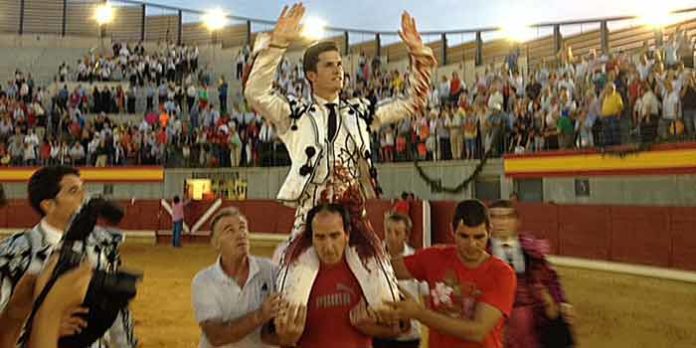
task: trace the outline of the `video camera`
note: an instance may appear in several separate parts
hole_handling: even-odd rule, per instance
[[[128,304],[136,295],[136,283],[142,276],[137,274],[116,270],[95,270],[88,287],[83,306],[89,308],[89,312],[83,315],[83,319],[87,322],[87,327],[77,334],[60,338],[58,346],[68,348],[77,348],[88,347],[102,336],[112,326],[120,311],[126,308]],[[123,209],[114,202],[98,197],[89,200],[74,217],[65,235],[56,266],[49,281],[36,300],[33,309],[27,328],[25,337],[29,337],[33,317],[40,307],[57,279],[67,272],[79,266],[87,255],[87,238],[91,234],[100,218],[111,224],[118,224],[124,216]]]

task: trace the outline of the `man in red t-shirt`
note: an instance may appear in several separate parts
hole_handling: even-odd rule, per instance
[[[297,346],[305,348],[323,347],[342,348],[370,348],[372,336],[383,337],[394,337],[401,333],[399,326],[380,322],[375,312],[368,308],[361,286],[347,263],[345,254],[350,238],[350,215],[342,205],[325,203],[314,207],[307,215],[307,230],[299,238],[305,238],[311,245],[320,262],[318,273],[312,285],[307,306],[293,306],[284,302],[275,321],[275,333],[266,330],[263,336],[265,343],[286,346]]]
[[[396,316],[401,319],[415,319],[429,327],[429,347],[468,348],[478,347],[495,348],[502,348],[503,329],[505,320],[510,314],[514,302],[516,282],[515,274],[511,267],[501,260],[492,256],[485,251],[489,235],[489,218],[487,209],[479,200],[468,200],[459,203],[456,208],[452,224],[455,245],[445,245],[424,249],[411,256],[403,258],[392,258],[392,264],[398,279],[415,279],[428,282],[430,288],[429,305],[427,309],[408,296],[405,300],[391,304]]]

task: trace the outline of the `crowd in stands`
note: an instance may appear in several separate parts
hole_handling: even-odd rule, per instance
[[[381,162],[424,160],[479,159],[485,154],[495,157],[503,154],[608,146],[639,142],[646,143],[696,137],[696,78],[693,67],[693,41],[684,30],[677,30],[659,47],[644,46],[641,50],[604,55],[594,52],[578,57],[574,56],[571,47],[566,47],[552,60],[543,60],[527,73],[521,71],[514,53],[501,65],[492,64],[476,74],[474,85],[468,86],[458,71],[435,77],[427,109],[417,115],[374,132],[372,142],[374,160]],[[290,160],[272,125],[248,108],[242,98],[229,98],[230,86],[223,76],[213,83],[209,72],[199,68],[197,47],[166,45],[151,54],[140,44],[114,44],[112,55],[95,55],[92,51],[73,69],[63,62],[58,71],[58,90],[52,93],[36,86],[30,74],[17,71],[13,80],[6,83],[0,94],[0,164],[9,166],[63,163],[96,166],[158,164],[169,166],[220,167],[286,165]],[[365,97],[375,104],[386,99],[402,97],[408,89],[408,71],[386,71],[378,59],[360,54],[355,73],[346,73],[343,97]],[[275,87],[286,93],[309,99],[311,91],[299,63],[282,60]],[[145,90],[144,117],[136,121],[124,121],[114,114],[134,114],[138,89]],[[250,58],[249,47],[244,47],[237,55],[234,80],[240,81]],[[126,82],[122,84],[100,84],[89,91],[82,84],[68,90],[68,81],[85,82],[95,81]],[[219,100],[211,100],[209,93],[214,88],[218,90]]]
[[[477,73],[474,86],[467,86],[457,72],[441,77],[433,86],[429,106],[424,114],[387,127],[373,137],[379,146],[380,159],[384,162],[419,159],[445,160],[481,158],[485,152],[494,157],[506,153],[525,153],[550,150],[613,146],[630,143],[647,143],[696,138],[696,75],[693,68],[694,43],[684,30],[678,29],[659,48],[645,46],[639,51],[600,55],[594,51],[576,58],[571,47],[564,48],[553,62],[543,61],[525,76],[516,66],[516,57],[514,53],[500,66],[489,65],[482,74]],[[394,73],[383,78],[381,88],[387,83],[393,93],[400,94],[407,78]]]
[[[172,44],[161,45],[153,52],[147,52],[142,42],[131,46],[130,44],[117,42],[112,45],[112,54],[98,54],[94,49],[76,63],[76,68],[71,68],[65,61],[60,65],[58,71],[59,82],[64,82],[72,78],[81,82],[106,81],[129,81],[131,85],[143,87],[147,83],[153,82],[158,85],[164,79],[170,82],[182,80],[185,75],[198,70],[199,50],[197,46],[176,45]]]

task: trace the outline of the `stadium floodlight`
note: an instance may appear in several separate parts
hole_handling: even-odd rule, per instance
[[[99,6],[95,9],[94,18],[99,25],[100,26],[111,23],[114,18],[114,11],[110,4],[107,2]]]
[[[220,8],[208,11],[202,17],[204,25],[211,31],[216,31],[226,26],[228,20],[226,14]]]
[[[309,17],[304,20],[302,31],[302,36],[308,39],[313,40],[318,40],[324,38],[325,32],[326,22],[318,18],[314,17]]]
[[[518,23],[511,23],[501,27],[500,31],[508,40],[519,43],[525,42],[530,40],[535,37],[535,33],[533,28],[527,25]]]
[[[655,9],[652,11],[647,11],[641,15],[639,17],[640,22],[652,28],[658,29],[663,28],[669,25],[674,23],[676,21],[675,17],[668,11]]]
[[[640,25],[644,25],[657,30],[668,26],[674,24],[680,20],[680,16],[674,12],[675,8],[674,5],[674,1],[657,1],[657,2],[650,0],[637,0],[634,7],[636,11],[636,17],[637,21]]]

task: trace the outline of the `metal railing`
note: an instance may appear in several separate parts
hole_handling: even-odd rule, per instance
[[[255,33],[271,29],[275,22],[262,19],[227,15],[230,25],[211,33],[205,27],[202,22],[204,11],[143,2],[135,0],[110,0],[115,11],[114,22],[100,27],[92,17],[95,8],[105,2],[104,0],[0,0],[0,32],[16,33],[20,35],[33,34],[56,34],[62,36],[73,36],[104,37],[119,41],[165,41],[179,43],[220,44],[224,47],[238,47],[252,42]],[[474,59],[477,65],[484,64],[484,57],[488,61],[501,59],[514,50],[523,50],[531,60],[552,57],[564,47],[564,43],[569,39],[584,35],[593,42],[590,48],[602,53],[636,46],[636,42],[622,40],[621,44],[613,45],[610,39],[612,32],[609,28],[611,24],[629,21],[638,26],[637,18],[632,15],[556,22],[535,23],[529,26],[537,30],[537,37],[526,42],[501,44],[502,38],[486,41],[483,37],[496,33],[502,28],[492,27],[438,31],[422,31],[423,36],[440,38],[427,44],[437,48],[436,54],[441,66],[466,59]],[[405,59],[405,48],[399,43],[388,45],[382,44],[384,38],[397,36],[397,31],[377,31],[354,28],[327,27],[326,31],[342,42],[346,53],[368,47],[375,56],[384,56],[384,51],[389,60]],[[696,7],[673,11],[672,15],[680,18],[679,22],[696,34]],[[599,25],[599,42],[595,43],[597,33],[574,33],[564,36],[561,32],[569,27]],[[654,29],[652,44],[659,45],[665,35],[674,30],[674,24],[661,29]],[[460,35],[474,35],[473,40],[453,46],[447,45]],[[642,28],[636,37],[644,38],[653,29]],[[356,38],[372,38],[366,41],[371,44],[352,42]],[[551,31],[545,35],[539,34],[541,30]],[[465,54],[453,54],[464,49]]]

